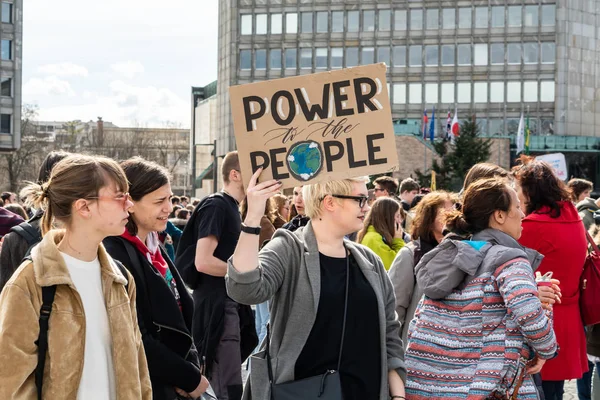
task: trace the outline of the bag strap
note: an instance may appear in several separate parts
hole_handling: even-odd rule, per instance
[[[592,251],[596,252],[599,256],[600,254],[600,250],[587,230],[586,231],[586,237],[588,242],[592,249]]]
[[[36,244],[42,240],[42,237],[40,231],[32,226],[28,221],[18,224],[20,225],[13,226],[9,231],[14,232],[26,240],[27,243],[30,247]]]
[[[54,301],[56,290],[56,285],[48,286],[42,287],[42,305],[40,310],[39,325],[39,336],[36,343],[38,347],[38,363],[35,372],[35,380],[37,388],[37,394],[38,400],[42,400],[42,394],[43,378],[48,345],[48,336],[49,320],[52,309],[52,305]]]

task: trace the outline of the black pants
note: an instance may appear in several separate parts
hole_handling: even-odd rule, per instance
[[[542,381],[542,385],[544,394],[546,400],[562,400],[564,392],[564,381]]]

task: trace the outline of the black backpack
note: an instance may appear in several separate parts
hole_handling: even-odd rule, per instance
[[[42,236],[40,230],[34,227],[29,223],[34,219],[27,221],[23,222],[18,225],[11,227],[10,231],[15,233],[25,239],[29,247],[23,259],[27,259],[31,252],[32,248],[42,240]]]

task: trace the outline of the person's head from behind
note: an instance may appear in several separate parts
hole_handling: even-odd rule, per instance
[[[162,166],[139,157],[135,157],[120,163],[130,184],[129,191],[133,204],[129,211],[130,215],[126,230],[132,235],[136,235],[145,240],[149,232],[160,232],[166,229],[169,215],[172,211],[170,177],[168,171]]]
[[[238,151],[233,151],[226,154],[223,160],[221,170],[223,180],[225,188],[230,194],[234,192],[243,195],[244,193],[244,188],[240,165]]]
[[[49,180],[51,172],[54,166],[60,161],[73,154],[63,151],[51,151],[45,158],[42,162],[40,168],[37,183],[41,184]]]
[[[303,188],[302,186],[298,186],[293,188],[293,204],[295,208],[295,210],[298,215],[305,215],[305,206],[303,194]]]
[[[189,219],[190,215],[190,214],[189,210],[185,209],[181,209],[177,211],[176,216],[177,219],[185,220]]]
[[[489,228],[497,229],[507,234],[517,241],[520,237],[522,230],[521,222],[524,216],[517,193],[503,178],[489,178],[475,181],[467,188],[463,196],[462,209],[450,212],[447,217],[446,225],[449,230],[460,235],[469,235],[478,233]]]
[[[465,178],[463,186],[463,191],[474,182],[480,179],[491,178],[496,177],[503,178],[508,180],[511,179],[509,171],[495,164],[491,163],[479,163],[471,167],[468,172]]]
[[[443,237],[447,213],[453,210],[454,202],[451,194],[444,191],[434,191],[424,196],[419,202],[413,210],[415,216],[412,222],[412,230],[411,235],[413,239],[420,239],[432,244],[440,242]]]
[[[411,204],[415,196],[419,193],[420,189],[420,185],[412,178],[405,178],[400,184],[400,198],[407,203]]]
[[[393,196],[397,193],[398,187],[398,180],[392,177],[387,176],[383,176],[378,178],[373,182],[374,186],[373,192],[376,198]]]
[[[583,179],[575,178],[568,181],[567,185],[570,190],[572,194],[572,198],[575,203],[577,203],[590,197],[591,193],[593,189],[593,182]]]
[[[20,205],[15,203],[11,203],[3,207],[7,210],[17,215],[18,215],[25,220],[29,218],[24,208]]]
[[[52,170],[49,180],[42,184],[32,184],[23,189],[23,193],[29,205],[46,210],[41,223],[43,235],[51,229],[54,218],[69,231],[78,231],[88,235],[89,239],[99,242],[108,236],[115,236],[123,233],[127,222],[128,210],[132,205],[129,199],[127,178],[118,163],[111,159],[103,157],[74,154],[67,157],[56,164]]]
[[[362,230],[366,214],[370,210],[367,204],[368,194],[365,178],[357,178],[323,182],[304,186],[302,190],[306,216],[318,224],[322,222],[333,235],[341,237]]]
[[[366,216],[363,227],[358,235],[358,242],[361,242],[367,232],[370,225],[382,236],[387,244],[391,246],[393,240],[395,236],[406,216],[405,212],[400,203],[394,199],[389,197],[379,197],[373,204]]]
[[[289,218],[290,210],[290,203],[286,195],[281,194],[277,194],[270,198],[272,205],[273,213],[279,214],[286,222]]]
[[[171,202],[173,206],[179,206],[181,204],[181,200],[180,197],[176,196],[172,196],[171,198]]]
[[[188,197],[186,196],[181,196],[180,199],[182,207],[186,207],[188,205],[189,201]]]
[[[17,196],[15,193],[9,192],[4,192],[0,195],[5,205],[6,205],[19,202],[18,201]]]

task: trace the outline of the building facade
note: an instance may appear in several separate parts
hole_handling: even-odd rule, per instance
[[[21,115],[22,55],[23,0],[1,0],[0,5],[0,151],[14,150],[20,147],[21,139]]]
[[[192,87],[192,119],[191,123],[192,129],[190,138],[191,140],[192,168],[191,175],[193,177],[192,184],[192,195],[197,198],[201,199],[212,193],[216,192],[222,184],[219,180],[220,176],[219,159],[216,153],[217,125],[217,98],[216,94],[217,86],[217,82],[215,81],[204,87]],[[216,163],[218,168],[213,168]]]
[[[600,2],[593,0],[444,0],[401,1],[345,0],[221,0],[219,42],[218,138],[220,153],[233,149],[235,145],[227,90],[228,86],[380,62],[388,64],[388,87],[396,132],[399,137],[421,134],[424,109],[430,114],[435,106],[438,138],[443,136],[448,112],[457,111],[460,119],[475,115],[482,134],[510,140],[501,140],[514,152],[514,142],[521,114],[529,117],[533,152],[564,152],[572,168],[570,174],[595,179],[600,169],[597,152],[600,147]]]

